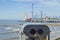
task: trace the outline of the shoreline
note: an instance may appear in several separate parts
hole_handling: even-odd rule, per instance
[[[3,39],[4,40],[19,40],[19,37],[13,37],[15,38],[11,38]]]

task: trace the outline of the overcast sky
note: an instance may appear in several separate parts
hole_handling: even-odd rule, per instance
[[[24,19],[24,14],[28,13],[26,14],[30,17],[31,17],[32,5],[32,3],[34,3],[33,7],[35,7],[33,9],[34,15],[37,15],[37,18],[38,16],[39,18],[41,13],[39,12],[43,11],[43,15],[44,17],[47,16],[53,17],[56,16],[60,16],[60,0],[0,0],[0,19],[5,19],[18,20]]]

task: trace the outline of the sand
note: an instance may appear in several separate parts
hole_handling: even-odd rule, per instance
[[[19,40],[19,37],[14,37],[16,38],[12,38],[2,39],[5,40]]]

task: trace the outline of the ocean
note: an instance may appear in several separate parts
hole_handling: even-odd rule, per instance
[[[3,40],[11,38],[15,38],[19,37],[19,32],[18,32],[20,25],[18,24],[22,22],[17,22],[20,20],[0,20],[0,40]],[[17,30],[17,31],[16,32],[16,30]]]
[[[19,34],[20,36],[19,31],[19,30],[21,26],[18,24],[23,23],[23,21],[15,20],[0,20],[0,40],[19,40]],[[52,39],[60,36],[60,27],[58,26],[51,26],[53,27],[49,27],[51,31],[50,35],[50,39]]]

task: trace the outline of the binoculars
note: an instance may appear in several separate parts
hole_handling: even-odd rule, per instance
[[[38,33],[40,36],[43,32],[43,30],[42,29],[38,29],[37,32],[35,29],[31,29],[30,32],[33,36],[34,34]]]
[[[24,25],[22,30],[24,31],[22,31],[26,38],[27,36],[28,38],[28,40],[44,40],[42,39],[46,40],[46,37],[50,34],[50,30],[49,27],[43,24],[38,23],[40,24],[34,23],[29,23]]]

